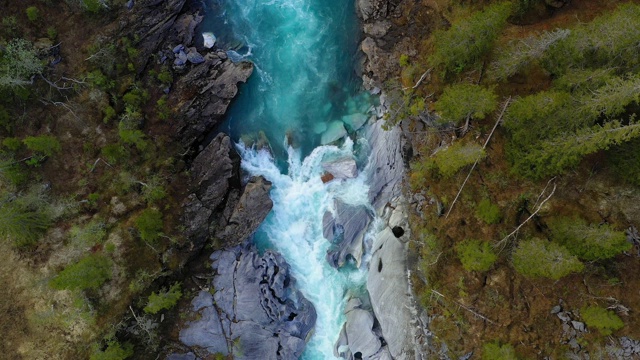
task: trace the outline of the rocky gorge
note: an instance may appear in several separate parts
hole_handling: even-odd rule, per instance
[[[133,8],[132,22],[138,24],[135,34],[141,41],[142,59],[155,58],[159,61],[171,63],[180,76],[169,92],[169,98],[179,114],[174,126],[176,137],[190,158],[191,190],[183,206],[185,230],[192,259],[213,239],[225,248],[211,255],[211,280],[190,303],[193,319],[180,327],[179,341],[187,348],[169,355],[168,359],[187,359],[204,358],[213,354],[232,354],[234,358],[253,359],[260,357],[278,359],[299,358],[315,322],[315,309],[295,287],[295,279],[281,255],[268,251],[262,255],[247,241],[271,210],[270,182],[260,176],[243,178],[239,158],[228,135],[220,134],[209,140],[208,136],[223,119],[227,108],[238,91],[238,83],[246,82],[254,67],[248,62],[232,62],[221,48],[205,49],[198,40],[197,29],[203,15],[197,5],[184,0],[173,0],[166,3],[138,1]],[[367,166],[371,183],[369,195],[373,211],[337,203],[337,215],[325,214],[325,238],[338,244],[327,256],[327,260],[337,269],[353,258],[359,267],[364,253],[370,251],[367,287],[369,298],[351,298],[345,310],[346,320],[333,354],[346,359],[422,359],[427,345],[418,309],[412,296],[407,267],[407,242],[411,236],[402,191],[405,161],[402,156],[406,150],[400,129],[385,130],[383,116],[389,109],[382,92],[382,101],[363,131],[371,149]],[[375,42],[382,42],[391,26],[387,17],[393,16],[395,5],[386,1],[358,1],[358,8],[367,36],[360,47],[366,56],[362,77],[366,89],[377,92],[388,75],[390,54],[384,52]],[[369,247],[363,237],[374,217],[382,219],[384,224]],[[325,169],[334,178],[355,177],[354,169],[341,172],[345,165],[325,164]],[[137,68],[142,72],[147,64],[139,61]]]

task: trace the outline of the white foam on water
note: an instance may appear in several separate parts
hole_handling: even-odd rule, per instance
[[[263,150],[247,149],[241,144],[237,146],[242,158],[242,168],[252,175],[262,175],[273,184],[271,195],[274,205],[271,213],[259,229],[268,238],[269,246],[282,254],[290,265],[298,288],[315,306],[318,316],[314,332],[302,358],[309,360],[334,359],[333,348],[345,320],[343,309],[351,290],[361,288],[366,280],[366,264],[361,269],[337,270],[329,266],[325,257],[331,243],[322,236],[322,220],[324,213],[332,209],[335,198],[354,205],[368,205],[367,193],[369,189],[364,180],[364,175],[354,179],[332,181],[326,184],[321,181],[323,158],[352,155],[353,145],[352,141],[347,141],[343,147],[329,146],[318,147],[303,160],[295,149],[289,148],[289,171],[286,175],[280,172],[269,152]]]

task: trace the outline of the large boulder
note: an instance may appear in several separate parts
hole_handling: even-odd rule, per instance
[[[393,199],[401,195],[402,182],[404,175],[404,164],[402,156],[402,142],[400,129],[397,126],[387,130],[384,129],[384,120],[381,119],[376,122],[367,128],[367,135],[372,151],[369,157],[369,163],[368,165],[375,176],[371,179],[369,190],[369,199],[374,208],[379,215],[386,205]]]
[[[355,159],[348,157],[324,163],[322,165],[323,170],[333,175],[333,178],[340,179],[344,179],[353,178],[357,177],[358,173],[357,165]]]
[[[218,349],[217,352],[233,354],[235,359],[298,359],[301,355],[308,337],[315,323],[316,313],[313,306],[295,287],[295,280],[291,275],[288,265],[280,254],[269,251],[260,256],[254,247],[244,248],[236,247],[232,249],[216,252],[210,257],[213,261],[212,268],[216,273],[211,284],[216,291],[211,302],[220,315],[221,328],[227,341],[227,348],[222,351]]]
[[[332,215],[325,215],[323,227],[323,233],[327,236],[333,236],[333,238],[328,237],[327,239],[335,244],[330,249],[327,254],[327,260],[334,268],[340,268],[346,263],[349,258],[353,258],[358,268],[360,266],[364,249],[364,236],[369,225],[372,221],[373,217],[370,211],[367,207],[362,205],[358,206],[349,205],[339,200],[335,201],[336,212],[335,217]]]
[[[358,0],[357,3],[358,8],[360,17],[365,21],[374,20],[380,19],[386,17],[389,13],[390,9],[390,5],[388,0]]]
[[[256,177],[252,177],[245,187],[244,191],[233,211],[224,230],[220,232],[217,236],[230,246],[238,245],[246,240],[256,230],[274,206],[269,194],[272,184],[261,176]]]
[[[387,227],[377,235],[372,248],[373,253],[370,261],[367,285],[372,307],[391,355],[395,359],[416,359],[423,350],[418,349],[417,340],[420,336],[421,326],[418,319],[418,312],[411,291],[407,273],[407,266],[406,251],[410,233],[401,229],[408,229],[408,224],[402,200],[394,199],[395,209],[390,207],[386,208]]]

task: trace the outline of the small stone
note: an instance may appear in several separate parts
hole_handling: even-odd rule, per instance
[[[174,54],[177,54],[184,50],[184,45],[180,44],[178,45],[177,46],[172,49],[174,50],[172,50]]]
[[[562,321],[566,323],[567,323],[572,320],[571,319],[568,314],[567,312],[561,312],[557,313],[558,318]]]
[[[216,38],[214,34],[210,32],[206,32],[202,34],[204,42],[204,47],[207,48],[212,48],[215,44],[217,39]]]
[[[561,310],[562,312],[562,307],[559,305],[557,305],[553,307],[551,311],[551,314],[556,314],[560,312]]]
[[[577,321],[571,321],[571,323],[574,329],[581,332],[585,332],[586,330],[585,324],[581,322]]]
[[[189,52],[187,55],[187,60],[193,64],[200,64],[204,62],[205,60],[203,56],[196,51],[192,51],[194,52]]]

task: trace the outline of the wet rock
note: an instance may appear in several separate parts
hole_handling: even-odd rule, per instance
[[[246,240],[259,226],[274,206],[269,194],[272,184],[261,176],[257,177],[252,177],[246,186],[223,232],[219,233],[218,237],[224,240],[230,246],[238,245]]]
[[[344,125],[341,121],[334,121],[329,123],[326,131],[322,134],[321,139],[321,144],[324,145],[330,144],[346,136],[347,132]]]
[[[327,252],[327,259],[331,266],[338,268],[342,267],[347,261],[349,257],[354,259],[357,267],[360,267],[363,251],[364,241],[364,236],[368,226],[373,218],[369,210],[366,206],[355,206],[347,204],[337,199],[334,206],[336,206],[335,223],[334,228],[342,228],[341,237],[335,241],[339,243]],[[334,240],[328,237],[328,240],[332,241]]]
[[[325,163],[322,164],[322,168],[327,172],[331,174],[334,178],[341,179],[355,178],[358,174],[358,171],[356,161],[352,158],[344,158]]]
[[[347,115],[342,117],[342,120],[346,125],[350,127],[352,131],[356,131],[360,129],[367,122],[368,118],[368,116],[364,114],[361,114],[357,113],[359,114],[355,114]]]

